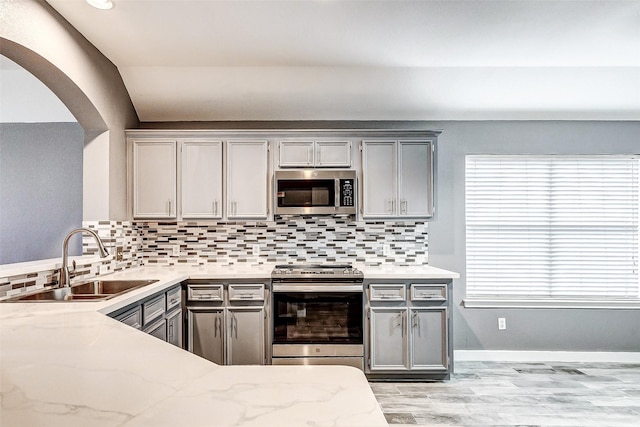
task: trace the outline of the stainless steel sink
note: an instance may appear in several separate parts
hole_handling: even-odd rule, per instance
[[[6,300],[3,302],[31,302],[42,301],[46,302],[67,301],[89,301],[104,300],[118,296],[135,289],[157,282],[159,280],[97,280],[78,284],[71,287],[59,288],[46,290],[22,296],[17,296]]]
[[[97,280],[95,281],[87,282],[75,285],[70,288],[73,295],[86,294],[92,294],[113,295],[118,294],[157,282],[157,280]]]

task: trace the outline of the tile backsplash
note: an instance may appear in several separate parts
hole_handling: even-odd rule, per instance
[[[403,265],[423,265],[428,263],[428,223],[424,221],[356,221],[348,217],[312,216],[285,216],[272,221],[84,221],[83,226],[97,230],[110,253],[115,254],[115,247],[122,246],[124,258],[118,262],[112,256],[105,260],[94,258],[83,264],[78,264],[72,278],[82,277],[89,278],[143,265],[195,265],[248,263],[255,264],[279,262],[288,263],[352,262],[370,265],[390,264]],[[13,294],[56,284],[60,273],[52,268],[0,278],[0,298]],[[97,254],[97,248],[91,236],[83,236],[83,255]]]
[[[113,256],[105,259],[98,258],[98,250],[94,240],[91,236],[83,235],[82,239],[83,255],[96,255],[85,262],[78,262],[75,269],[71,271],[70,276],[72,280],[79,278],[91,278],[102,274],[106,274],[141,265],[142,261],[139,255],[141,247],[141,240],[138,230],[134,228],[132,222],[124,221],[92,221],[83,223],[83,227],[95,229],[100,236],[110,254],[115,254],[115,248],[119,246],[123,247],[123,261],[116,261]],[[11,296],[12,294],[26,292],[57,284],[59,280],[59,270],[50,268],[54,261],[44,263],[50,267],[9,276],[0,274],[0,298]]]
[[[142,256],[144,264],[163,264],[167,265],[184,264],[204,265],[210,263],[232,264],[245,262],[252,263],[310,263],[344,261],[378,265],[384,263],[411,265],[428,264],[427,221],[355,221],[347,218],[333,217],[292,216],[279,218],[275,221],[248,221],[226,222],[194,221],[164,222],[134,222],[142,238]]]

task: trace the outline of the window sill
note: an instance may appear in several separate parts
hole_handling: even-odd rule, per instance
[[[615,300],[592,300],[570,299],[499,299],[477,298],[465,298],[462,305],[466,308],[542,308],[547,309],[551,308],[568,309],[640,309],[640,299],[636,300],[623,299]]]

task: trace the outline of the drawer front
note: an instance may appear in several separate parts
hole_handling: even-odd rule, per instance
[[[144,303],[142,307],[143,317],[143,324],[147,325],[155,320],[164,316],[165,310],[165,295],[164,293]]]
[[[370,284],[369,288],[370,292],[370,301],[406,301],[406,289],[404,284]]]
[[[447,301],[447,285],[443,284],[412,284],[410,288],[410,297],[412,301]]]
[[[188,285],[187,290],[187,299],[190,301],[224,301],[224,288],[222,284],[214,284],[212,285]]]
[[[166,312],[170,311],[175,308],[181,306],[181,288],[182,287],[178,286],[166,292],[166,305],[167,303]]]
[[[264,284],[230,284],[228,288],[229,292],[229,301],[264,301]]]
[[[115,317],[115,319],[127,325],[137,329],[141,329],[142,325],[142,314],[140,306],[131,309]]]

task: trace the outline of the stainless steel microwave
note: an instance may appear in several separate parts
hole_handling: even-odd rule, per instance
[[[330,170],[304,169],[302,170],[289,170],[275,171],[275,213],[280,215],[303,214],[311,215],[318,214],[356,215],[356,172],[352,170]]]

